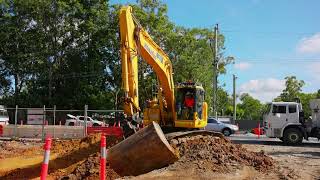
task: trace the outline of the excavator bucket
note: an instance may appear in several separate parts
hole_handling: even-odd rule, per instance
[[[109,149],[107,155],[107,159],[112,169],[116,171],[119,175],[123,176],[138,175],[146,173],[152,171],[152,170],[161,168],[173,163],[179,159],[179,151],[173,148],[169,143],[172,139],[180,138],[188,136],[207,135],[223,138],[223,136],[221,133],[203,130],[195,130],[191,131],[175,132],[164,135],[160,127],[156,122],[152,122],[152,123],[118,144]]]
[[[133,175],[139,175],[151,171],[155,169],[161,168],[178,160],[178,153],[171,147],[166,138],[160,127],[157,123],[153,122],[152,123],[118,144],[114,146],[108,150],[107,159],[112,169],[114,169],[118,174],[122,176]]]

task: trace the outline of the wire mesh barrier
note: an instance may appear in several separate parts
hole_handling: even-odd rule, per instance
[[[92,133],[103,133],[118,136],[123,136],[122,128],[113,126],[118,122],[120,122],[120,116],[124,116],[121,110],[89,110],[86,104],[83,109],[74,109],[68,110],[62,109],[58,109],[54,106],[49,108],[44,106],[41,108],[22,108],[17,106],[14,108],[6,108],[9,119],[9,125],[2,125],[0,131],[0,136],[11,138],[40,138],[43,140],[48,134],[53,138],[71,139],[69,138],[82,138]]]

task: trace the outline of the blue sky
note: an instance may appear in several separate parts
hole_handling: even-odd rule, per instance
[[[237,89],[238,93],[248,92],[255,97],[263,101],[270,101],[279,94],[284,87],[284,77],[291,75],[295,75],[299,79],[303,79],[306,83],[303,90],[306,92],[315,92],[320,86],[320,1],[316,0],[310,0],[306,1],[298,0],[223,0],[163,0],[168,6],[168,15],[170,20],[176,24],[187,27],[213,28],[214,24],[219,23],[220,28],[220,32],[224,34],[226,39],[225,48],[226,46],[225,55],[235,56],[236,60],[235,65],[229,65],[227,74],[220,76],[220,83],[226,84],[225,88],[230,94],[232,89],[232,74],[238,75],[237,84]],[[111,0],[111,3],[120,3],[125,4],[136,1],[121,0],[119,1]]]

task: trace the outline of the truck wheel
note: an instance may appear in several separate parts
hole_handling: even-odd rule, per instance
[[[303,138],[302,134],[298,129],[294,128],[289,128],[291,129],[287,129],[284,133],[284,135],[283,140],[285,144],[290,145],[296,145],[302,143]]]

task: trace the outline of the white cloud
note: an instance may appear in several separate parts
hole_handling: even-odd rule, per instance
[[[310,64],[306,67],[309,69],[309,72],[313,79],[313,81],[318,82],[320,82],[320,62],[315,62]]]
[[[297,47],[297,51],[301,53],[306,53],[315,54],[320,53],[320,32],[319,32],[314,35],[310,37],[306,37],[300,40]]]
[[[267,78],[269,79],[263,79],[251,80],[247,82],[240,85],[239,92],[240,94],[247,93],[248,93],[255,98],[258,99],[263,102],[270,102],[276,97],[280,94],[285,87],[285,80],[281,80],[272,78]]]
[[[318,78],[320,74],[320,62],[315,62],[313,63],[312,63],[308,66],[311,72],[315,74],[315,76],[316,74]]]
[[[233,66],[237,69],[242,70],[246,70],[252,67],[252,64],[247,62],[239,62],[241,63],[237,63]]]

